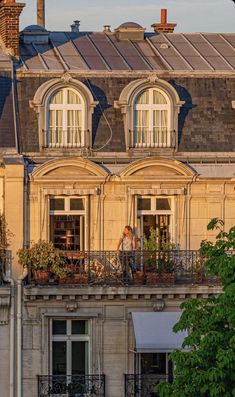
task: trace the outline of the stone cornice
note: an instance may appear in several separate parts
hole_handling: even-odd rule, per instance
[[[99,301],[104,300],[139,300],[162,299],[175,299],[184,300],[188,298],[206,298],[211,295],[217,295],[222,293],[222,287],[219,285],[175,285],[159,286],[155,287],[149,286],[144,286],[111,287],[107,286],[101,287],[100,286],[94,287],[60,286],[36,287],[28,287],[24,288],[24,301],[27,302],[59,301],[71,299],[84,301],[91,300]]]

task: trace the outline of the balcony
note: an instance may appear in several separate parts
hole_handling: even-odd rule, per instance
[[[99,397],[105,397],[105,375],[73,375],[69,376],[61,375],[55,375],[53,376],[38,376],[38,397],[90,397],[94,396]]]
[[[134,148],[176,148],[176,135],[175,131],[170,131],[165,127],[157,127],[152,130],[148,130],[142,127],[141,128],[137,127],[134,131],[129,130],[129,147]]]
[[[154,392],[154,388],[159,382],[163,381],[167,381],[168,379],[166,375],[146,374],[127,374],[129,375],[125,375],[125,397],[158,397],[158,393]]]
[[[28,273],[28,283],[32,285],[39,284],[47,285],[70,284],[97,286],[124,286],[128,285],[137,286],[165,285],[174,284],[219,284],[219,279],[214,277],[205,277],[204,259],[200,256],[199,251],[173,250],[171,251],[137,251],[132,254],[128,252],[106,251],[81,251],[83,252],[71,251],[61,252],[62,259],[59,271],[59,277],[51,271],[40,281],[36,277],[36,273],[33,269],[33,266],[29,266]]]
[[[44,145],[45,147],[54,148],[78,148],[87,147],[88,145],[89,130],[84,131],[77,127],[69,127],[65,130],[61,129],[63,128],[57,127],[59,128],[50,128],[46,131],[44,131],[45,135],[44,141]]]

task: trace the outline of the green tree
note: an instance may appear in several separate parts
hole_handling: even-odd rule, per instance
[[[201,243],[201,253],[205,258],[205,266],[208,274],[220,277],[222,284],[222,293],[218,295],[210,296],[206,299],[192,299],[185,302],[181,305],[182,313],[180,320],[174,327],[175,332],[185,330],[190,331],[183,343],[182,349],[176,351],[171,354],[171,359],[175,367],[173,383],[161,383],[155,387],[160,397],[235,397],[235,256],[233,250],[235,250],[235,227],[232,227],[227,233],[223,229],[223,222],[217,219],[213,219],[208,225],[208,230],[218,229],[218,233],[215,243],[206,240]]]

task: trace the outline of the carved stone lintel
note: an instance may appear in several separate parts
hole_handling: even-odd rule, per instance
[[[9,320],[9,316],[10,300],[10,296],[1,296],[0,299],[0,325],[4,325],[8,324]]]

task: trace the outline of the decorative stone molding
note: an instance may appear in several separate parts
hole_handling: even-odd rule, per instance
[[[71,301],[67,303],[66,306],[66,310],[69,312],[73,312],[77,311],[78,307],[78,304],[75,302],[71,302]]]
[[[165,307],[165,303],[163,299],[157,299],[155,303],[153,305],[153,310],[156,312],[163,311]]]
[[[7,325],[9,320],[9,316],[10,300],[10,296],[0,296],[0,325]]]

